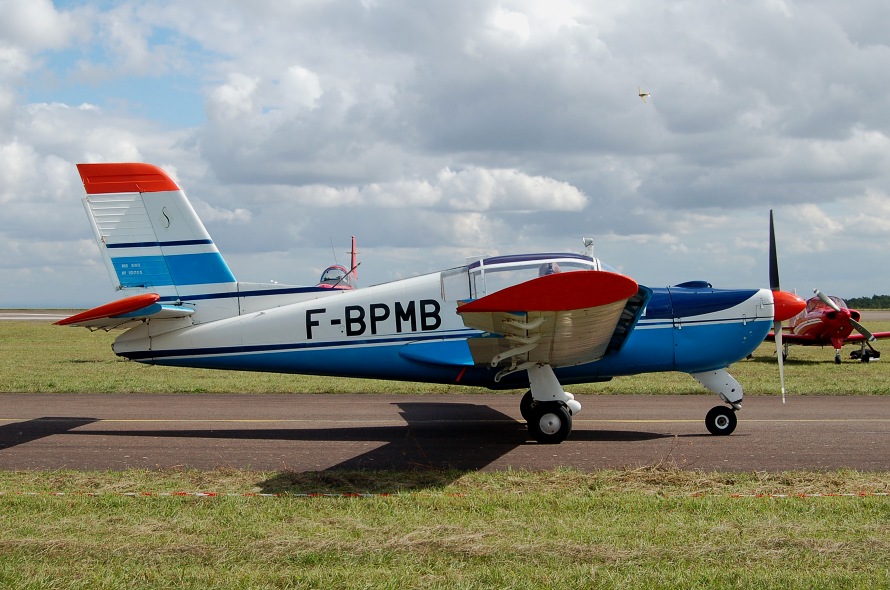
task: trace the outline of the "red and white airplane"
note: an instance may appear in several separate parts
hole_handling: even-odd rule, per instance
[[[350,252],[351,258],[351,267],[348,271],[345,267],[337,264],[330,266],[323,271],[318,284],[316,286],[320,288],[351,290],[356,287],[357,277],[357,269],[360,263],[357,262],[356,238],[352,235]]]
[[[712,434],[727,435],[734,431],[743,396],[742,386],[725,369],[748,356],[764,339],[772,325],[795,316],[806,304],[800,297],[776,288],[716,289],[702,280],[661,288],[647,288],[591,256],[572,253],[538,253],[474,258],[442,271],[359,289],[333,288],[329,285],[298,286],[237,282],[179,185],[160,168],[143,163],[77,165],[87,193],[84,205],[109,275],[124,298],[61,320],[58,324],[100,329],[127,328],[112,346],[118,356],[148,364],[460,384],[505,389],[528,389],[518,405],[533,438],[542,443],[559,443],[568,436],[581,405],[561,384],[607,381],[616,376],[665,371],[684,371],[725,402],[706,413],[705,425]]]
[[[848,308],[844,300],[838,297],[826,295],[818,290],[814,290],[815,296],[809,299],[804,310],[789,320],[789,325],[782,328],[783,357],[787,358],[789,345],[824,346],[831,345],[835,351],[835,363],[841,364],[841,351],[844,344],[849,343],[859,344],[859,349],[851,352],[851,358],[867,362],[880,359],[880,353],[870,344],[877,339],[890,338],[890,332],[882,332],[872,333],[859,322],[861,315],[859,311]],[[767,335],[767,341],[775,341],[775,330]]]

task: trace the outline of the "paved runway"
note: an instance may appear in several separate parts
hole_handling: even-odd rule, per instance
[[[578,396],[585,409],[575,419],[572,436],[561,445],[541,445],[531,441],[519,416],[517,395],[404,396],[388,395],[283,395],[0,394],[0,469],[108,469],[180,467],[206,469],[221,467],[306,471],[341,469],[460,469],[464,470],[549,469],[565,465],[583,470],[668,464],[684,469],[732,471],[818,469],[890,470],[890,399],[883,397],[791,397],[784,407],[778,397],[750,397],[745,400],[734,435],[719,438],[706,433],[702,417],[718,400],[713,396]]]

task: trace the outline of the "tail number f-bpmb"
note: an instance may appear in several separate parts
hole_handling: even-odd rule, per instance
[[[373,303],[367,306],[357,305],[348,305],[342,308],[342,315],[338,314],[330,318],[326,308],[307,309],[305,319],[307,340],[313,339],[313,328],[321,326],[323,322],[329,322],[332,327],[340,326],[341,332],[348,336],[376,335],[382,323],[395,322],[395,333],[401,333],[407,330],[414,332],[418,331],[418,318],[421,331],[435,331],[441,326],[440,305],[438,301],[431,299],[425,299],[420,301],[398,302],[393,304]]]

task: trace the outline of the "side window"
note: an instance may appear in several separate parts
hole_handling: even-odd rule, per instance
[[[457,301],[473,298],[476,296],[471,292],[473,275],[469,271],[467,266],[456,268],[441,272],[441,296],[443,301]]]

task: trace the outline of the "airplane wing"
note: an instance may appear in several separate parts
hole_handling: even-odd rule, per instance
[[[612,346],[619,348],[637,320],[651,292],[623,274],[601,271],[580,271],[547,275],[509,287],[475,300],[459,302],[458,311],[466,326],[486,332],[486,336],[468,339],[474,363],[496,366],[504,362],[546,364],[554,367],[575,365],[601,359]]]
[[[185,317],[194,313],[193,309],[176,306],[163,305],[159,303],[160,295],[155,293],[146,293],[128,297],[82,312],[58,321],[56,325],[84,327],[92,329],[106,329],[123,328],[129,324],[138,322],[144,319],[169,319]]]
[[[783,328],[782,339],[784,344],[795,344],[799,345],[818,344],[819,342],[815,337],[811,336],[796,335],[784,329]],[[775,331],[771,331],[765,336],[765,341],[771,342],[775,341]]]
[[[784,343],[796,345],[824,345],[828,342],[809,336],[797,335],[783,331],[782,338]],[[859,333],[852,333],[844,339],[845,343],[851,342],[858,343],[867,340],[866,337]],[[871,334],[877,339],[890,338],[890,332],[875,332]],[[775,333],[771,331],[767,335],[765,341],[775,342]]]
[[[845,342],[861,342],[868,339],[862,334],[858,333],[851,333],[845,340]],[[890,332],[872,332],[871,334],[877,339],[890,338]]]

